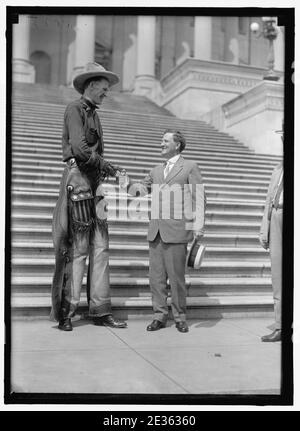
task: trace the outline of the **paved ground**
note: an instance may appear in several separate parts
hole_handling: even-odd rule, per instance
[[[190,332],[185,334],[179,333],[171,321],[165,329],[150,333],[145,330],[148,320],[129,320],[127,329],[113,329],[94,326],[91,321],[81,320],[74,322],[74,331],[64,332],[57,329],[57,323],[46,320],[12,320],[11,371],[13,391],[19,393],[52,393],[179,394],[280,394],[280,361],[281,343],[262,343],[259,337],[272,331],[272,320],[268,318],[242,318],[240,319],[202,320],[189,321]]]

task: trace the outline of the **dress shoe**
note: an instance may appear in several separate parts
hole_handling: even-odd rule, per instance
[[[58,327],[60,330],[67,331],[72,331],[73,329],[71,321],[71,318],[66,318],[61,320],[60,319]]]
[[[165,324],[162,322],[158,320],[153,320],[153,322],[146,327],[147,331],[155,331],[160,329],[165,328]]]
[[[181,322],[176,322],[176,327],[179,332],[181,332],[185,333],[189,331],[189,328],[186,322],[184,321],[179,321]]]
[[[126,328],[128,323],[120,321],[116,319],[114,319],[112,315],[104,315],[106,316],[94,318],[94,324],[97,326],[106,326],[114,328]]]
[[[279,329],[275,329],[271,334],[261,337],[261,341],[266,342],[274,342],[281,341],[281,330]]]

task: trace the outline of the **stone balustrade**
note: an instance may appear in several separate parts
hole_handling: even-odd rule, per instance
[[[275,130],[281,129],[282,122],[284,115],[284,88],[282,83],[264,80],[251,89],[207,113],[200,118],[207,122],[220,130],[225,131],[233,136],[243,142],[257,153],[264,153],[282,155],[283,151],[282,141],[280,135],[274,133]]]
[[[266,69],[251,66],[239,65],[230,63],[213,61],[206,61],[192,58],[188,58],[171,70],[161,81],[161,87],[163,94],[160,94],[160,105],[167,109],[180,118],[189,119],[198,119],[204,114],[211,111],[238,96],[246,92],[261,82]]]

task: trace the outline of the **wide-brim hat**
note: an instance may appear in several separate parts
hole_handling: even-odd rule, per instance
[[[108,80],[110,87],[118,83],[119,79],[118,75],[110,71],[107,71],[103,66],[95,62],[91,62],[86,64],[84,71],[78,74],[73,80],[73,86],[79,93],[83,94],[84,90],[85,82],[92,78],[100,78],[102,77]]]
[[[187,266],[195,269],[199,269],[201,266],[201,264],[205,254],[206,247],[203,243],[202,245],[199,239],[195,238],[192,243],[190,249],[188,253],[186,262]]]

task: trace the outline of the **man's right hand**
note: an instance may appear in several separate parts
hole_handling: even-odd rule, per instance
[[[195,238],[198,242],[204,235],[204,234],[203,230],[199,231],[194,231],[194,240]]]

